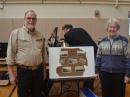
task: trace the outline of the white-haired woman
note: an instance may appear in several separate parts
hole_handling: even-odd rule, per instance
[[[99,78],[100,79],[102,88],[102,97],[125,97],[125,89],[126,83],[128,83],[130,79],[130,52],[128,52],[128,40],[127,38],[123,36],[118,34],[119,28],[120,30],[119,20],[116,18],[109,18],[105,26],[106,30],[108,34],[106,37],[105,37],[99,42],[97,55],[96,60],[96,67],[95,71],[98,79]]]

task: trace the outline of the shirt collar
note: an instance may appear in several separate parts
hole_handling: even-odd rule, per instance
[[[27,33],[32,35],[35,34],[36,30],[35,29],[32,33],[27,27],[23,26],[23,29],[27,32],[29,32]]]
[[[112,37],[108,36],[108,40],[109,39],[113,40],[118,38],[120,36],[118,35],[114,36],[116,37]]]

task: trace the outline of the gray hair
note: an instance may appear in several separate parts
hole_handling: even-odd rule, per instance
[[[34,13],[37,18],[36,12],[35,11],[31,9],[31,10],[26,11],[24,15],[26,16],[29,12],[30,12]]]
[[[106,31],[110,23],[111,24],[115,24],[118,30],[120,29],[119,20],[116,18],[109,18],[105,26]]]

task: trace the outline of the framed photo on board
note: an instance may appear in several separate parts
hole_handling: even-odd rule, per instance
[[[82,46],[80,47],[49,47],[49,75],[50,79],[68,79],[73,78],[71,79],[76,78],[83,78],[94,77],[95,75],[95,69],[94,52],[94,48],[91,46]]]

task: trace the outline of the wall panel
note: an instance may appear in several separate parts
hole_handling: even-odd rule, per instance
[[[11,27],[13,27],[12,24],[13,26],[12,22],[13,24],[12,19],[0,19],[0,42],[4,42],[8,41],[9,35],[10,35],[10,31],[14,29]]]
[[[48,18],[40,18],[39,20],[38,18],[37,28],[40,32],[44,34],[47,40],[51,35],[51,34],[56,26],[57,28],[58,26],[58,34],[59,38],[63,38],[64,33],[62,31],[62,26],[67,23],[71,24],[75,27],[81,27],[88,31],[92,37],[96,42],[100,40],[103,37],[107,35],[107,34],[104,27],[106,22],[106,19],[100,19],[84,18],[72,18],[74,19],[66,18],[63,19],[62,17],[61,19],[55,18],[56,19],[52,18],[50,19]],[[21,27],[23,24],[23,19],[0,19],[0,41],[3,42],[7,42],[11,31],[16,28],[19,27]],[[119,33],[123,35],[128,36],[128,27],[129,27],[128,23],[128,19],[121,19],[120,22],[121,28],[119,32]]]

